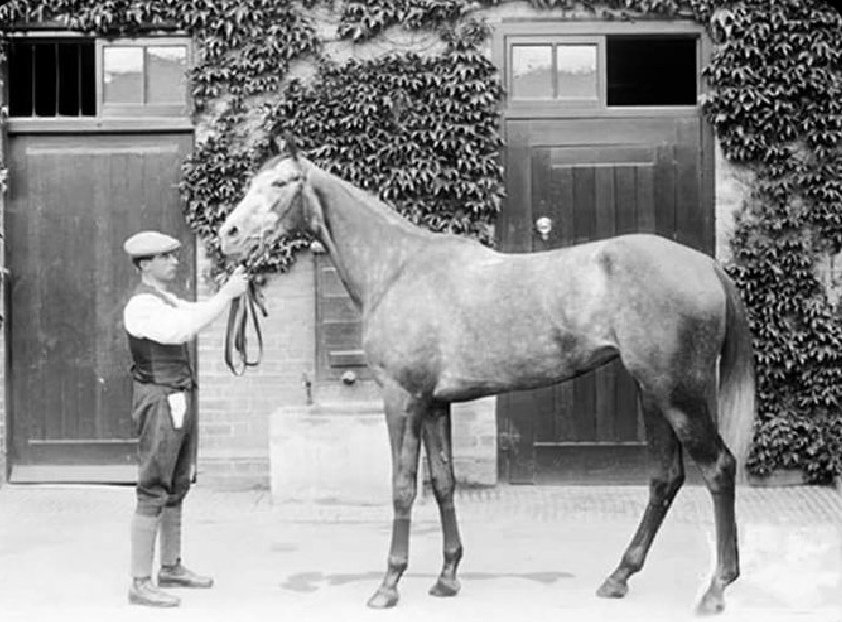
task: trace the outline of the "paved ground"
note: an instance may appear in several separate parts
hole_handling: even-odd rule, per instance
[[[410,568],[401,585],[401,603],[392,611],[369,611],[364,604],[382,577],[390,529],[388,505],[351,506],[335,503],[274,505],[267,492],[221,493],[195,488],[186,504],[185,558],[194,569],[214,574],[217,584],[211,591],[182,592],[183,606],[176,610],[150,610],[127,605],[129,520],[133,509],[133,489],[116,487],[32,487],[8,485],[0,489],[0,620],[177,621],[311,620],[401,622],[425,621],[600,620],[693,620],[692,608],[712,566],[712,510],[705,489],[685,486],[655,544],[645,570],[632,581],[630,594],[622,601],[603,601],[592,593],[613,567],[633,531],[647,498],[644,487],[505,487],[460,492],[458,504],[466,553],[461,569],[462,591],[458,598],[439,600],[426,595],[439,569],[441,544],[434,501],[424,495],[417,504],[412,534]],[[842,496],[835,490],[799,487],[779,489],[742,489],[739,498],[743,577],[728,591],[728,609],[718,620],[842,622]]]

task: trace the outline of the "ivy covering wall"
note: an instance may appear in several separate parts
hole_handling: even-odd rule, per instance
[[[502,93],[498,71],[476,47],[490,33],[472,13],[500,1],[436,0],[282,1],[176,0],[16,0],[0,3],[0,29],[5,31],[24,22],[58,21],[73,29],[113,35],[165,27],[188,31],[197,41],[200,60],[190,75],[197,113],[210,117],[211,131],[184,165],[182,188],[187,222],[204,240],[211,256],[221,265],[215,230],[241,195],[249,174],[265,159],[271,135],[278,130],[293,129],[311,159],[340,176],[375,192],[420,226],[471,235],[489,244],[489,229],[504,194],[497,109]],[[842,444],[842,326],[815,271],[817,260],[842,251],[842,103],[842,21],[836,10],[814,0],[765,0],[761,2],[726,2],[722,0],[615,0],[577,3],[570,0],[530,0],[531,5],[563,16],[574,9],[595,19],[620,20],[685,17],[706,24],[718,48],[706,71],[712,91],[702,104],[728,159],[750,166],[758,178],[753,197],[738,220],[733,242],[734,261],[728,268],[743,294],[754,330],[758,372],[759,420],[749,467],[758,474],[784,467],[803,468],[811,482],[826,481],[839,470]],[[394,25],[440,33],[447,46],[439,56],[391,55],[371,61],[334,62],[324,56],[311,13],[314,7],[338,11],[337,37],[362,43]],[[254,265],[261,270],[285,270],[305,241],[280,239]],[[290,64],[305,59],[318,67],[313,80],[285,80]]]

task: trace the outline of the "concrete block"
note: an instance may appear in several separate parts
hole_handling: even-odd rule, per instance
[[[471,422],[468,432],[461,432],[469,435],[470,443],[456,435],[454,429],[454,467],[457,483],[462,484],[489,486],[497,483],[496,406],[496,396],[491,396],[468,402],[453,404],[451,410],[451,416],[454,423],[464,417],[469,418]],[[489,438],[494,438],[494,443],[482,442]],[[465,447],[464,456],[456,448]]]
[[[273,500],[331,501],[356,504],[387,504],[391,498],[391,455],[387,429],[380,402],[367,402],[278,409],[270,415],[270,459],[271,489]]]

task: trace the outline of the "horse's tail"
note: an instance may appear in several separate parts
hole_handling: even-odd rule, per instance
[[[743,473],[749,450],[754,434],[755,406],[755,373],[752,337],[744,306],[736,287],[720,265],[715,264],[715,269],[726,295],[726,324],[725,337],[721,348],[718,409],[719,432],[725,443],[736,459],[738,476]]]

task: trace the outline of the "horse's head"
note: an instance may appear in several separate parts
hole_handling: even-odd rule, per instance
[[[306,163],[295,148],[294,141],[288,138],[285,147],[287,153],[274,157],[265,164],[250,181],[245,195],[219,228],[219,236],[222,252],[229,256],[244,255],[263,242],[270,233],[277,235],[293,231],[306,230],[308,224],[304,217],[302,196],[304,192]]]

